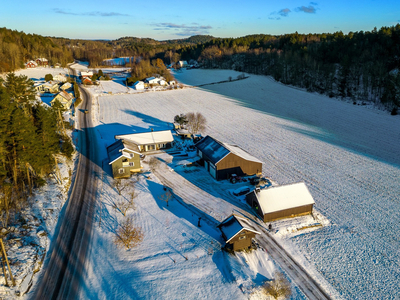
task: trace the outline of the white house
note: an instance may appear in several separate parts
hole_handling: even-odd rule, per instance
[[[144,90],[144,82],[142,81],[136,81],[133,85],[133,87],[137,90]]]
[[[82,79],[87,77],[91,78],[93,76],[93,72],[91,71],[86,72],[82,71],[81,74]]]
[[[159,85],[163,86],[167,85],[167,83],[164,79],[160,79],[158,82]]]
[[[154,77],[148,77],[150,78],[146,78],[145,81],[149,84],[158,84],[159,79]]]
[[[129,134],[119,135],[115,136],[116,140],[120,139],[129,141],[137,145],[140,151],[142,152],[162,149],[166,149],[171,147],[174,140],[172,134],[170,130],[166,130],[162,131],[154,131],[141,133]]]
[[[61,82],[65,82],[67,81],[67,77],[63,74],[58,74],[53,76],[53,80]]]
[[[168,84],[172,86],[177,84],[176,83],[173,79],[172,81],[169,81]]]

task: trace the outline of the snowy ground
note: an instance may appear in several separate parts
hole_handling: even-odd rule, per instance
[[[0,299],[16,299],[17,295],[24,296],[36,282],[37,278],[36,274],[40,271],[47,251],[54,236],[59,216],[63,214],[63,206],[67,199],[72,176],[74,171],[74,165],[75,157],[70,162],[64,158],[58,157],[58,164],[60,172],[60,177],[58,181],[52,174],[47,180],[47,184],[35,191],[34,195],[28,199],[30,207],[22,210],[19,221],[20,226],[9,226],[7,232],[7,239],[5,239],[5,246],[13,275],[16,283],[16,287],[5,287],[5,281],[4,276],[0,276]]]
[[[204,222],[202,227],[197,227],[198,215],[178,201],[170,201],[168,206],[158,198],[163,189],[158,178],[148,172],[149,178],[140,175],[136,184],[136,209],[127,213],[134,218],[135,224],[143,228],[145,236],[143,243],[131,250],[116,249],[113,243],[114,231],[124,218],[112,205],[127,196],[119,196],[110,186],[111,180],[106,158],[105,147],[113,142],[114,135],[153,129],[170,129],[175,115],[192,111],[202,113],[208,120],[206,133],[230,144],[237,144],[264,162],[264,174],[278,184],[305,181],[316,202],[314,218],[297,218],[273,223],[274,236],[304,266],[311,266],[311,273],[322,281],[326,279],[339,295],[333,298],[354,299],[396,299],[400,282],[399,220],[400,190],[398,183],[400,176],[400,118],[384,112],[365,108],[285,86],[267,77],[251,75],[248,79],[194,89],[184,89],[152,93],[130,94],[110,95],[95,98],[92,114],[98,137],[99,155],[104,172],[99,194],[93,243],[87,283],[81,294],[81,298],[134,299],[138,298],[153,299],[231,299],[262,298],[258,292],[251,294],[261,278],[269,278],[278,267],[263,253],[241,254],[234,258],[220,251],[221,238],[215,228]],[[174,75],[185,84],[203,84],[235,78],[241,73],[219,70],[185,70]],[[221,195],[221,185],[205,185],[200,171],[184,174],[185,178],[213,195]],[[109,82],[108,90],[120,89],[118,82]],[[293,298],[302,299],[302,293],[293,287]],[[91,91],[98,96],[103,92],[92,86]],[[213,216],[218,219],[222,217],[222,212]]]
[[[381,111],[374,110],[285,86],[268,77],[251,75],[248,79],[223,84],[207,86],[201,89],[186,89],[136,95],[122,95],[97,98],[98,107],[94,112],[99,121],[96,127],[104,145],[112,143],[114,135],[152,128],[156,130],[171,128],[170,123],[176,114],[199,111],[208,119],[207,133],[225,142],[239,145],[264,162],[264,174],[280,185],[305,180],[316,202],[316,210],[331,224],[308,232],[300,230],[295,234],[282,234],[292,225],[288,224],[276,232],[276,236],[287,249],[301,261],[306,261],[314,265],[319,275],[327,279],[343,298],[350,299],[356,298],[365,299],[382,295],[386,298],[395,298],[398,292],[400,253],[399,229],[400,161],[399,147],[400,141],[400,118]],[[232,71],[185,70],[175,74],[177,79],[186,84],[201,84],[233,78],[240,74]]]

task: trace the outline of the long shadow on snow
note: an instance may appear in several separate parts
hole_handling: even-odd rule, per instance
[[[171,190],[173,194],[173,199],[171,199],[168,206],[165,201],[160,200],[159,197],[164,191],[163,186],[152,181],[148,181],[148,187],[160,209],[169,211],[179,218],[181,219],[185,219],[193,225],[198,227],[199,217],[201,217],[199,229],[205,233],[218,241],[218,243],[210,244],[206,250],[210,256],[212,254],[212,259],[218,269],[226,282],[232,282],[236,279],[232,276],[231,266],[227,257],[229,254],[221,250],[221,244],[225,244],[221,234],[215,226],[220,223],[212,217],[190,204],[185,202]],[[173,249],[184,258],[186,257],[183,255],[171,244],[173,241],[167,245]],[[179,202],[179,206],[171,202],[173,201]],[[195,244],[196,242],[193,238],[190,241]],[[178,207],[181,205],[184,209]]]
[[[313,94],[291,86],[285,86],[277,81],[276,84],[280,84],[289,89],[293,89],[293,93],[300,93],[304,101],[298,101],[287,99],[282,99],[279,93],[270,94],[268,90],[252,95],[251,99],[246,99],[247,94],[239,95],[233,90],[221,87],[228,84],[237,84],[237,82],[227,82],[222,84],[206,86],[198,89],[228,97],[236,101],[240,105],[263,113],[294,122],[300,125],[307,125],[320,129],[327,134],[321,135],[314,135],[309,132],[296,132],[301,133],[330,144],[335,145],[383,162],[400,166],[400,156],[392,151],[386,151],[379,143],[375,143],[369,139],[367,135],[368,131],[365,129],[365,134],[361,136],[357,133],[361,130],[352,131],[352,128],[344,129],[347,123],[345,118],[339,123],[342,111],[332,111],[328,105],[324,105],[324,98],[319,102],[314,100],[307,99],[307,96]],[[370,119],[369,111],[365,109],[365,114],[358,113],[356,109],[363,109],[349,104],[347,108],[348,110],[365,118],[364,122],[360,122],[357,124],[369,124],[374,121]],[[394,138],[400,140],[400,127],[395,125],[399,123],[398,118],[393,118],[393,126],[387,130],[392,134],[388,139]],[[324,120],[334,120],[339,119],[338,123],[329,123]],[[390,116],[381,116],[376,114],[377,118],[385,118]],[[341,101],[338,99],[329,99],[329,101]],[[355,117],[349,114],[349,123],[351,124],[350,118]],[[239,84],[245,84],[246,81],[239,81]],[[244,85],[242,89],[247,89]],[[393,134],[396,130],[398,134]],[[342,136],[344,132],[346,136]]]

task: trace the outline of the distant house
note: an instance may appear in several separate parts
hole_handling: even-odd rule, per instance
[[[264,222],[268,222],[280,219],[304,215],[312,213],[314,202],[313,198],[305,184],[302,182],[283,186],[273,187],[265,189],[257,189],[251,192],[246,195],[246,201],[251,207],[255,208],[258,214],[263,220]]]
[[[63,74],[56,74],[58,75],[54,75],[53,78],[54,81],[65,82],[67,81],[67,77]]]
[[[59,63],[55,63],[54,66],[54,68],[61,68],[61,64]]]
[[[107,152],[109,161],[109,165],[111,165],[112,170],[113,178],[129,178],[132,173],[140,172],[142,168],[141,163],[140,157],[141,155],[137,146],[129,141],[118,140],[106,148]]]
[[[68,93],[65,91],[61,91],[60,93],[56,95],[54,99],[50,102],[52,107],[56,101],[59,101],[63,106],[66,110],[68,110],[70,109],[74,99],[74,97],[73,95]]]
[[[158,82],[159,85],[163,86],[167,85],[167,82],[163,79],[159,79]]]
[[[186,67],[190,65],[186,62],[188,61],[179,61],[177,64],[178,66],[182,68],[182,67]]]
[[[31,60],[32,61],[27,62],[25,65],[26,68],[36,68],[38,65],[36,62]]]
[[[158,84],[159,79],[154,77],[148,77],[150,78],[146,78],[145,81],[146,83],[151,84]]]
[[[35,87],[37,91],[41,92],[52,93],[57,93],[59,90],[59,86],[58,82],[54,81],[49,81]]]
[[[207,136],[195,144],[198,154],[201,158],[207,171],[217,180],[229,179],[232,174],[235,174],[241,176],[258,174],[262,172],[262,162],[242,149],[240,147],[223,143],[209,136]]]
[[[129,141],[137,145],[140,152],[143,152],[170,148],[174,139],[170,130],[165,130],[163,131],[155,131],[140,133],[120,135],[115,136],[115,139],[120,139],[124,141]]]
[[[35,60],[38,65],[41,66],[48,66],[48,60],[45,58],[38,58]]]
[[[63,84],[60,88],[60,89],[66,91],[64,90],[68,90],[72,88],[72,84],[69,82],[67,82]]]
[[[173,79],[172,81],[170,81],[167,83],[171,86],[176,85],[176,83]]]
[[[137,90],[144,90],[145,86],[144,87],[144,82],[142,81],[136,81],[133,85],[133,87]]]
[[[88,85],[92,84],[92,82],[91,78],[87,77],[84,77],[82,80],[82,84],[90,84]]]
[[[238,215],[232,214],[217,226],[219,228],[226,243],[226,247],[231,249],[235,251],[247,249],[251,247],[252,241],[256,234],[261,234],[253,226],[249,219]]]
[[[82,79],[87,78],[91,78],[93,76],[93,72],[92,71],[84,72],[86,71],[81,71],[81,77]]]

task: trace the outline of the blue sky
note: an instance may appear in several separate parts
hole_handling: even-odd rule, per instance
[[[126,36],[148,37],[160,40],[182,38],[199,34],[206,34],[218,37],[238,37],[258,33],[278,35],[292,32],[307,33],[330,33],[342,30],[345,33],[359,31],[371,31],[374,27],[393,26],[400,22],[400,0],[386,0],[377,1],[371,0],[333,0],[317,1],[291,0],[273,1],[269,0],[193,1],[179,1],[175,0],[163,1],[137,1],[133,0],[105,1],[101,0],[95,1],[52,1],[0,0],[2,2],[0,13],[0,27],[48,36],[89,39],[115,39]]]

